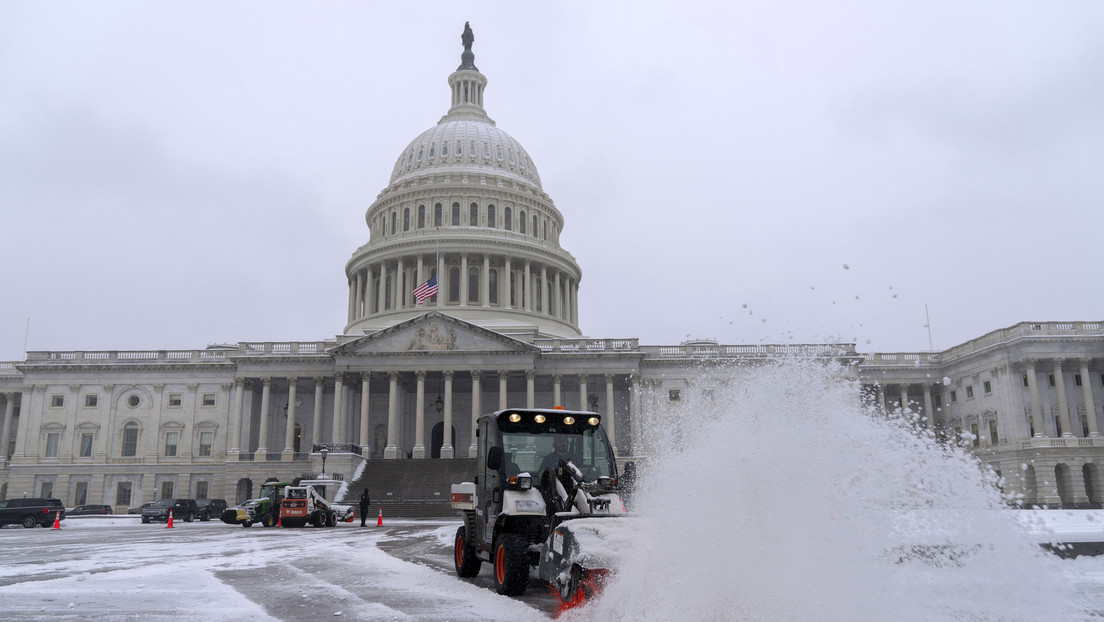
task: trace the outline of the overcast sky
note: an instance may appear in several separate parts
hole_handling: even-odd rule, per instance
[[[929,350],[925,305],[931,319],[931,345],[940,350],[1021,321],[1104,320],[1101,263],[1104,217],[1104,2],[780,2],[652,3],[636,1],[600,3],[2,2],[0,10],[0,360],[19,360],[27,350],[190,349],[241,341],[321,340],[342,332],[348,307],[344,263],[369,237],[363,214],[388,181],[395,160],[410,140],[439,120],[451,103],[447,77],[459,65],[463,24],[472,22],[476,64],[489,80],[484,106],[500,128],[524,144],[565,221],[561,242],[581,265],[580,328],[591,337],[637,337],[645,344],[675,344],[688,338],[712,338],[726,344],[850,341],[863,353]]]

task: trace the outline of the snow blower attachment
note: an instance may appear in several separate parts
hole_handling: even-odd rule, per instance
[[[478,419],[476,471],[472,481],[452,485],[452,507],[462,511],[464,525],[458,529],[455,541],[455,569],[460,577],[476,576],[483,562],[492,563],[496,588],[499,594],[520,595],[527,589],[531,567],[560,594],[564,609],[579,605],[600,591],[607,576],[619,566],[620,553],[631,546],[633,521],[615,520],[627,516],[618,482],[615,458],[597,413],[556,409],[507,409]]]

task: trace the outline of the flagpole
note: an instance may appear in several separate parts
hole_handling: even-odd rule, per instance
[[[435,261],[436,263],[435,267],[437,271],[436,278],[437,276],[438,291],[436,297],[436,309],[439,313],[440,306],[441,290],[440,258],[439,245],[439,238],[440,226],[436,226],[436,257]]]

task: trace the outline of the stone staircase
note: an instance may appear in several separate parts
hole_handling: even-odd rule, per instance
[[[367,487],[372,501],[368,519],[372,521],[376,520],[381,507],[384,519],[391,518],[459,518],[459,512],[451,508],[451,484],[472,480],[475,467],[475,459],[464,459],[386,460],[380,459],[368,460],[361,477],[355,481],[350,480],[343,503],[357,505],[362,491]]]

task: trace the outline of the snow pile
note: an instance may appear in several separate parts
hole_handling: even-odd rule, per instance
[[[653,400],[644,415],[651,430],[661,430],[648,439],[653,458],[641,475],[641,488],[633,509],[646,515],[625,562],[601,599],[571,615],[575,619],[630,620],[724,620],[787,621],[1074,620],[1087,618],[1073,603],[1075,596],[1058,558],[1043,553],[1018,521],[1017,512],[1003,509],[1001,496],[973,458],[961,451],[939,446],[901,414],[887,417],[864,408],[850,371],[817,363],[783,362],[727,374],[710,369],[700,380],[724,388],[692,404]]]

